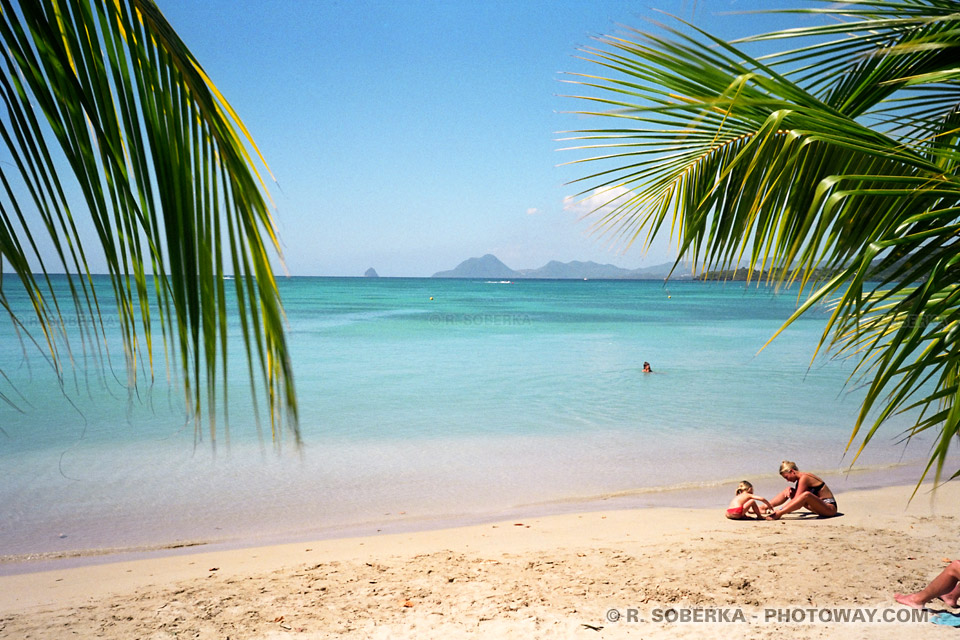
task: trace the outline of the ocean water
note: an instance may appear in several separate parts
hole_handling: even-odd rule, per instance
[[[12,402],[0,404],[0,557],[110,549],[140,549],[192,542],[254,542],[494,517],[499,514],[569,509],[607,498],[641,506],[657,495],[671,503],[683,500],[665,490],[680,487],[710,487],[758,476],[779,490],[778,465],[785,458],[818,472],[846,469],[853,457],[844,453],[863,393],[849,378],[851,363],[823,357],[810,361],[828,315],[818,307],[760,351],[797,305],[797,293],[734,283],[602,281],[488,281],[415,279],[291,278],[281,280],[301,412],[302,450],[286,442],[278,449],[257,428],[240,347],[236,344],[230,360],[228,425],[231,439],[214,447],[186,421],[178,387],[168,384],[161,360],[154,384],[128,392],[119,344],[109,342],[112,370],[105,376],[74,340],[75,365],[62,390],[43,358],[5,325],[0,331],[0,392]],[[900,432],[911,422],[908,414],[884,428],[857,465],[880,468],[927,459],[930,441],[900,442]],[[651,362],[653,374],[642,373],[642,362]]]

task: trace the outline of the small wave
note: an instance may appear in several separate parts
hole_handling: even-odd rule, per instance
[[[174,550],[202,546],[210,543],[206,541],[187,541],[153,545],[107,548],[83,549],[10,555],[0,555],[0,565],[38,562],[76,558],[84,558],[131,553],[137,553]]]
[[[630,498],[660,496],[673,493],[709,491],[736,485],[742,478],[739,476],[720,479],[678,483],[666,485],[643,487],[589,495],[570,496],[518,505],[522,508],[552,505],[593,503]],[[917,462],[906,462],[884,463],[836,469],[810,469],[810,473],[823,477],[830,481],[854,475],[863,476],[894,470],[906,471],[916,467]],[[905,480],[897,476],[888,482],[880,481],[866,486],[870,487],[904,483]],[[753,480],[766,481],[780,478],[778,473],[753,475]]]

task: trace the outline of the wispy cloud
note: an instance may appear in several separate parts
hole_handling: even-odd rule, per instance
[[[592,194],[578,197],[572,196],[566,196],[563,201],[563,210],[572,212],[581,217],[594,213],[602,214],[613,210],[624,203],[626,199],[633,195],[629,189],[621,186],[599,188],[594,190]]]
[[[541,210],[535,207],[531,207],[526,210],[526,214],[529,215],[537,215],[541,213]]]

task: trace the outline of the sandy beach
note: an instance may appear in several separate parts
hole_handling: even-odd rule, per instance
[[[841,516],[830,520],[791,515],[778,522],[725,521],[721,509],[643,509],[556,515],[450,529],[180,555],[0,577],[0,637],[11,638],[398,638],[671,638],[675,637],[756,638],[852,638],[955,637],[956,629],[908,619],[910,610],[894,603],[893,592],[921,589],[956,554],[957,506],[960,502],[960,483],[942,486],[933,500],[924,492],[908,504],[910,485],[841,494]],[[937,600],[930,609],[945,609]]]

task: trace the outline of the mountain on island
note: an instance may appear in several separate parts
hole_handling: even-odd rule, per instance
[[[378,278],[379,276],[375,269],[372,267],[368,269],[364,272],[364,277],[373,278]]]
[[[650,279],[663,280],[669,276],[672,280],[681,280],[692,279],[692,267],[691,263],[685,261],[674,267],[674,262],[669,262],[636,269],[631,272],[630,279]]]
[[[674,265],[672,262],[632,270],[622,268],[609,264],[575,261],[564,263],[555,260],[537,269],[513,270],[490,253],[479,258],[471,258],[464,261],[452,270],[437,272],[432,276],[436,278],[479,278],[504,280],[513,279],[636,279],[661,280],[667,277]],[[682,263],[673,273],[673,279],[690,279],[689,265]]]
[[[479,258],[471,258],[464,261],[454,269],[435,273],[432,277],[443,278],[483,278],[510,279],[520,277],[519,272],[509,268],[492,254],[487,254]]]
[[[554,279],[608,279],[627,278],[631,277],[632,271],[609,264],[601,264],[590,261],[586,262],[576,261],[565,263],[557,261],[552,261],[537,269],[521,270],[518,277],[527,278]]]

